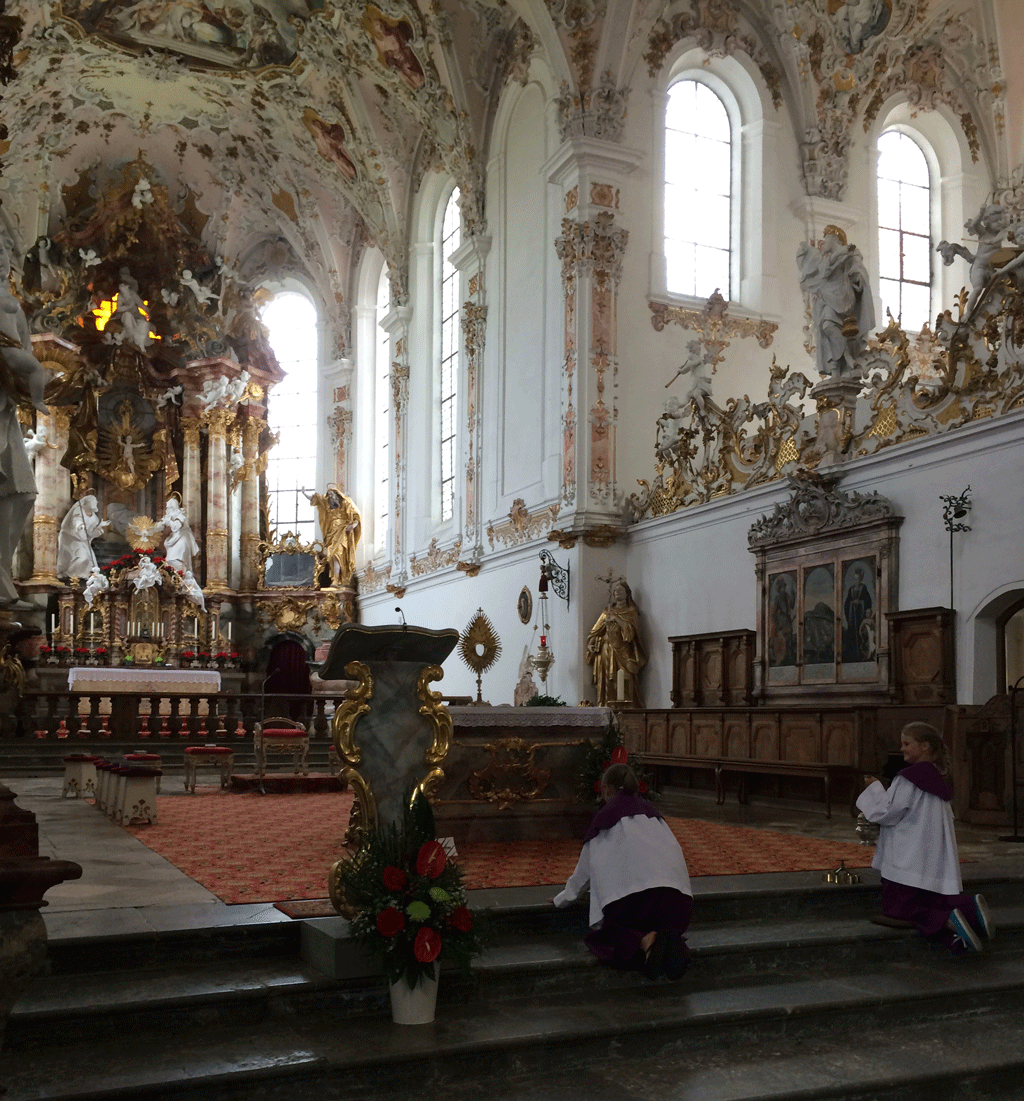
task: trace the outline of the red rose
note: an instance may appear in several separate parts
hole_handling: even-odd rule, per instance
[[[473,919],[470,911],[465,905],[460,905],[451,913],[451,924],[458,930],[462,932],[469,932],[473,926]]]
[[[619,746],[614,749],[611,758],[612,764],[628,764],[628,753],[624,747]]]
[[[397,909],[393,907],[387,907],[378,914],[376,921],[376,927],[383,937],[393,937],[405,927],[405,916]]]
[[[418,875],[436,879],[442,874],[447,862],[447,857],[443,847],[435,840],[429,840],[422,845],[417,856],[416,871]]]
[[[399,891],[405,886],[406,880],[406,875],[402,870],[393,866],[388,866],[383,870],[382,877],[385,888],[390,891]]]
[[[439,934],[432,928],[425,926],[417,933],[414,943],[414,955],[418,962],[429,963],[435,960],[441,952],[442,943]]]

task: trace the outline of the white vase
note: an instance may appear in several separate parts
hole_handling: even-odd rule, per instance
[[[431,1023],[435,1017],[438,983],[438,966],[435,960],[432,976],[422,976],[414,988],[410,989],[405,977],[390,985],[390,997],[393,1021],[398,1024],[409,1025],[417,1025]]]

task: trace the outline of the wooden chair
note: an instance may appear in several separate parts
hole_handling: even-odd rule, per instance
[[[302,775],[308,775],[307,756],[309,744],[309,731],[304,725],[292,719],[281,717],[268,717],[254,725],[254,748],[256,763],[257,776],[261,783],[265,773],[267,753],[291,754],[293,761],[293,771],[298,774],[301,766]]]

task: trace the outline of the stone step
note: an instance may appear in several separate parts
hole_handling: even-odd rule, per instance
[[[328,1015],[337,1019],[385,1009],[385,990],[374,970],[351,941],[320,938],[319,945],[331,944],[336,954],[328,967],[316,952],[304,951],[306,963],[297,959],[297,926],[303,925],[303,940],[322,926],[345,927],[340,918],[311,922],[239,927],[187,938],[180,934],[155,938],[103,938],[113,942],[61,946],[55,954],[55,973],[37,980],[16,1005],[8,1025],[7,1050],[44,1049],[55,1034],[72,1035],[82,1041],[105,1042],[130,1032],[137,1040],[188,1029],[201,1020],[206,1028],[261,1021],[273,1016]],[[728,923],[695,927],[687,937],[694,957],[683,986],[690,993],[836,973],[891,966],[933,957],[937,951],[914,934],[847,918]],[[471,980],[446,970],[442,976],[441,999],[444,1004],[489,1004],[525,998],[577,1000],[652,987],[637,973],[619,973],[598,965],[582,944],[580,932],[553,928],[530,936],[503,933],[475,963]],[[1001,942],[1024,945],[1024,907],[992,907]],[[80,956],[77,969],[67,965]]]
[[[15,1046],[0,1056],[0,1079],[10,1088],[5,1101],[105,1098],[198,1098],[214,1101],[332,1098],[336,1101],[442,1092],[452,1099],[489,1096],[508,1098],[700,1098],[704,1101],[829,1097],[910,1097],[891,1091],[898,1076],[907,1088],[942,1079],[947,1087],[980,1074],[1010,1079],[1024,1066],[1024,1028],[1020,1004],[1024,965],[1018,937],[997,940],[990,953],[958,961],[923,944],[901,962],[812,973],[803,978],[695,989],[689,980],[579,993],[476,1000],[442,998],[434,1025],[415,1028],[392,1025],[383,1009],[359,1016],[333,1014],[325,997],[316,1013],[295,1013],[290,999],[269,999],[265,1018],[208,1022],[196,1004],[189,1024],[142,1032],[129,1025],[106,1039],[82,1037],[70,1021],[51,1020],[45,1059],[35,1049]],[[928,1044],[952,1057],[970,1023],[970,1058],[958,1065],[928,1059]],[[905,1032],[917,1036],[917,1056],[898,1058]],[[816,1073],[818,1093],[793,1087]],[[793,1063],[785,1076],[778,1073],[781,1058]],[[954,1089],[945,1096],[971,1097]]]

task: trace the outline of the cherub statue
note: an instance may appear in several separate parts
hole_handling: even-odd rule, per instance
[[[639,678],[639,672],[648,660],[640,638],[640,612],[633,599],[629,586],[623,577],[612,578],[609,570],[609,577],[597,578],[609,584],[608,603],[589,632],[586,651],[587,663],[593,666],[593,680],[597,690],[598,704],[604,707],[610,702],[628,702],[635,707],[643,707]],[[620,693],[619,676],[621,671],[623,680]]]
[[[687,344],[688,357],[665,387],[666,389],[682,374],[693,372],[691,384],[683,399],[683,404],[692,403],[695,411],[699,417],[707,417],[706,401],[710,396],[712,387],[711,378],[706,369],[712,358],[711,354],[696,338]]]
[[[209,301],[215,301],[220,297],[209,288],[198,282],[190,269],[183,269],[182,274],[181,283],[192,291],[197,300],[201,305],[205,305]]]
[[[94,565],[90,570],[83,592],[84,599],[91,609],[96,597],[103,591],[109,589],[109,581],[98,565]]]
[[[127,339],[141,351],[145,351],[154,341],[150,335],[150,323],[145,312],[145,304],[138,291],[138,285],[135,279],[131,277],[126,268],[122,268],[117,298],[117,306],[114,316],[120,323]]]
[[[179,384],[168,388],[159,395],[156,401],[157,408],[162,408],[169,403],[179,407],[182,403],[183,386]]]
[[[982,207],[977,215],[965,222],[965,229],[978,240],[977,251],[973,253],[963,245],[942,240],[936,247],[946,266],[951,265],[957,255],[970,263],[970,274],[971,292],[964,313],[965,318],[969,317],[977,305],[986,287],[997,271],[993,261],[1000,249],[1009,229],[1009,219],[1007,213],[999,203],[993,203]],[[1024,259],[1023,254],[997,270],[1001,273],[1006,273],[1020,266]]]
[[[225,388],[225,397],[228,405],[233,405],[241,401],[245,393],[251,376],[248,370],[243,369],[238,378],[228,382]]]
[[[222,375],[217,379],[207,379],[204,383],[203,388],[199,395],[199,400],[210,410],[226,398],[229,384],[228,376]]]
[[[136,593],[162,584],[162,578],[158,568],[148,555],[141,555],[132,584]]]
[[[656,455],[663,461],[670,461],[673,457],[674,451],[681,438],[681,422],[686,412],[685,408],[678,398],[671,396],[665,400],[663,414],[656,419],[659,430],[656,446]]]
[[[30,459],[34,460],[42,450],[48,446],[48,432],[45,425],[41,425],[36,429],[28,429],[24,441],[26,452]]]

